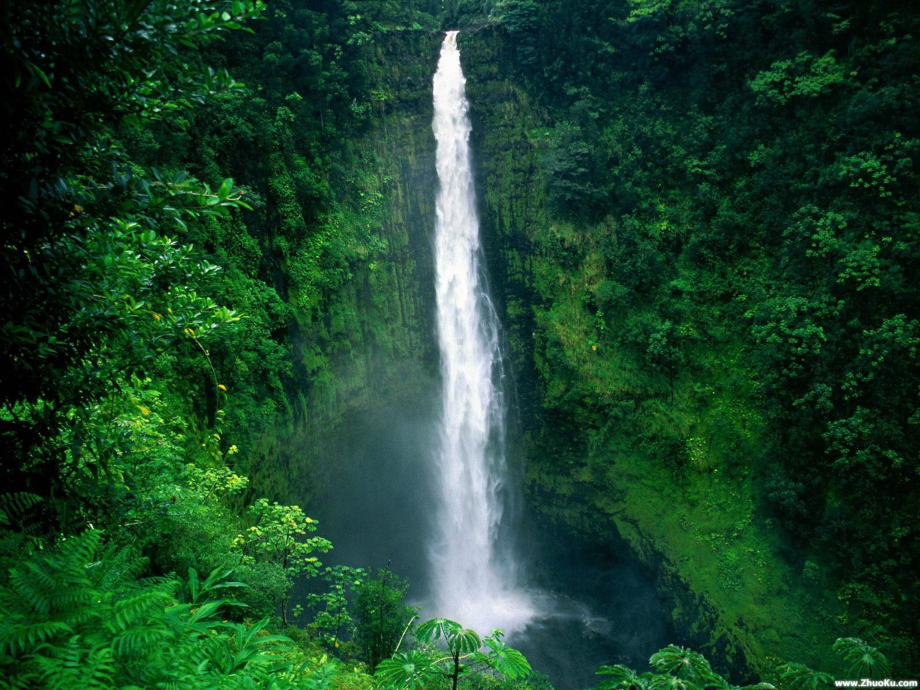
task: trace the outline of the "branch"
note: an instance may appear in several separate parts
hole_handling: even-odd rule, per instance
[[[406,634],[408,630],[411,625],[419,616],[418,614],[415,614],[406,625],[394,651],[394,655],[397,653]]]

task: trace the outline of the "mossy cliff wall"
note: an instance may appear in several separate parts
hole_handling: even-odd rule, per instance
[[[558,219],[549,206],[539,165],[549,146],[551,118],[515,71],[515,47],[500,25],[489,25],[462,33],[460,42],[473,123],[473,144],[483,233],[493,285],[508,337],[519,388],[527,459],[527,496],[531,509],[598,541],[622,538],[655,575],[659,591],[672,604],[674,624],[684,640],[740,674],[769,676],[779,660],[815,662],[837,634],[836,607],[825,591],[786,562],[770,520],[759,513],[754,495],[754,459],[762,423],[753,397],[755,385],[738,341],[731,332],[688,355],[701,364],[692,376],[680,372],[651,370],[631,349],[610,344],[603,331],[646,306],[636,302],[621,304],[611,320],[601,320],[591,302],[600,284],[613,277],[600,254],[600,245],[623,239],[629,230],[610,217],[597,222]]]
[[[314,243],[316,280],[289,281],[293,267],[282,265],[279,280],[307,287],[288,290],[296,321],[291,334],[295,386],[289,397],[297,401],[289,425],[266,435],[251,463],[257,483],[277,496],[309,505],[311,496],[322,485],[323,463],[316,461],[329,455],[347,430],[342,423],[354,411],[380,409],[418,399],[418,389],[430,386],[436,371],[432,243],[436,181],[432,116],[431,76],[435,68],[441,36],[428,31],[403,31],[386,34],[376,47],[376,98],[367,131],[344,147],[331,163],[337,209]],[[337,274],[332,285],[322,282],[331,273]],[[324,263],[336,265],[331,272]]]
[[[560,218],[550,208],[539,166],[551,139],[552,117],[515,71],[515,47],[498,25],[464,31],[460,40],[473,123],[473,150],[483,235],[493,295],[499,307],[513,365],[527,466],[526,491],[530,510],[594,543],[623,542],[653,572],[683,641],[711,655],[719,666],[742,676],[769,676],[779,661],[814,662],[838,634],[837,611],[823,588],[787,562],[769,519],[759,513],[754,494],[754,456],[763,425],[754,398],[755,383],[738,340],[730,331],[687,354],[700,364],[693,375],[651,370],[629,349],[612,346],[597,331],[612,327],[586,306],[608,274],[598,246],[628,232],[614,217],[591,222]],[[292,340],[299,403],[289,427],[266,439],[253,466],[267,468],[260,480],[278,495],[307,504],[322,488],[351,413],[422,401],[418,393],[436,385],[432,245],[436,183],[431,116],[431,83],[442,35],[420,31],[388,35],[378,47],[379,99],[368,132],[349,144],[333,166],[341,171],[336,236],[356,238],[347,260],[347,276],[333,289],[320,290],[321,302],[309,294],[288,295],[298,317]],[[620,305],[624,316],[647,308],[635,303]]]

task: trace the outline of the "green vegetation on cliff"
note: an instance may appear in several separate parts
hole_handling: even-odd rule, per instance
[[[614,526],[657,571],[681,618],[727,659],[767,670],[777,657],[820,660],[821,651],[839,632],[859,632],[886,646],[904,670],[917,668],[918,454],[918,246],[917,242],[918,130],[912,104],[917,101],[918,15],[900,3],[598,1],[585,3],[513,0],[480,7],[469,21],[487,21],[460,37],[470,86],[487,244],[522,385],[530,443],[530,504],[601,539]]]
[[[918,669],[918,418],[920,323],[918,220],[918,14],[907,3],[800,0],[497,0],[195,0],[51,0],[3,5],[0,330],[0,432],[4,456],[0,497],[0,687],[457,688],[542,690],[549,685],[497,634],[485,638],[441,619],[415,628],[402,579],[318,561],[332,547],[303,509],[319,478],[315,460],[343,429],[347,411],[415,396],[434,372],[431,231],[435,187],[430,84],[444,22],[471,27],[460,39],[469,84],[486,250],[519,383],[530,505],[593,540],[623,539],[657,576],[681,633],[714,660],[672,645],[651,658],[653,674],[606,666],[603,689],[731,688],[724,674],[765,677],[788,689],[827,687],[829,672],[878,677]],[[297,629],[304,603],[313,607],[313,623]],[[315,580],[309,595],[293,589],[303,579]]]

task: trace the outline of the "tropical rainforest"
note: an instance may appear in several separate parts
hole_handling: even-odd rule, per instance
[[[920,41],[920,8],[903,0],[13,0],[3,3],[0,294],[0,688],[500,689],[701,690],[739,687],[824,690],[840,679],[920,678]],[[438,376],[431,238],[436,190],[431,82],[446,29],[459,29],[484,256],[513,384],[514,442],[525,520],[590,554],[614,550],[640,570],[668,622],[661,646],[586,669],[591,685],[548,675],[516,639],[420,612],[398,564],[337,560],[334,522],[310,511],[339,501],[338,514],[360,512],[334,469],[357,418],[407,406],[425,409]],[[595,644],[592,636],[558,635],[562,650]],[[630,633],[648,622],[620,615],[613,627]],[[395,510],[407,494],[383,492],[376,500]]]

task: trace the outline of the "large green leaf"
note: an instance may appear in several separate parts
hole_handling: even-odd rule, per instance
[[[449,634],[463,628],[459,623],[443,618],[436,618],[427,621],[419,625],[416,631],[416,638],[422,642],[433,642],[443,637],[446,640]]]
[[[648,690],[699,690],[699,686],[688,680],[667,674],[654,674],[649,677],[647,686]]]
[[[434,642],[443,638],[450,652],[454,654],[468,654],[477,651],[482,645],[481,637],[474,631],[463,627],[457,622],[442,618],[435,618],[421,624],[416,631],[416,638],[423,642]]]
[[[438,670],[427,656],[418,650],[413,650],[408,652],[395,654],[392,658],[382,661],[378,666],[374,675],[381,687],[390,690],[413,690],[431,680],[437,675]]]
[[[831,686],[834,680],[832,676],[826,673],[815,671],[803,664],[797,663],[789,663],[779,667],[780,677],[784,681],[784,685],[792,690],[819,690]]]
[[[475,652],[483,645],[480,637],[473,629],[461,628],[459,630],[455,630],[447,632],[447,641],[449,650],[456,654],[469,654]]]
[[[598,667],[596,674],[610,676],[599,683],[598,690],[613,690],[616,688],[635,688],[639,690],[644,690],[647,686],[647,680],[631,669],[622,665],[605,666]]]
[[[525,677],[531,673],[532,669],[525,656],[519,651],[509,647],[500,639],[496,635],[485,638],[485,645],[489,651],[484,657],[489,666],[508,678],[513,679]]]
[[[847,663],[847,674],[852,678],[882,678],[890,675],[890,666],[884,654],[861,639],[851,637],[849,638],[839,638],[833,646],[833,650]]]
[[[658,671],[668,673],[685,680],[691,680],[697,683],[702,683],[711,679],[714,674],[707,660],[700,654],[689,649],[672,644],[653,655],[650,659],[650,665]]]

